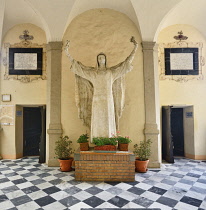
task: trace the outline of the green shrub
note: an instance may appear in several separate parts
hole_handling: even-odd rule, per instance
[[[68,139],[70,138],[67,136],[60,136],[59,141],[58,139],[55,143],[55,150],[56,158],[63,160],[71,159],[70,158],[70,157],[73,152],[71,147],[72,141]]]
[[[131,143],[132,141],[132,140],[128,138],[130,137],[126,137],[118,136],[116,137],[115,137],[118,142],[118,143],[127,144]]]
[[[116,145],[117,144],[117,140],[113,138],[103,137],[95,137],[93,138],[93,142],[96,146],[111,145]]]
[[[134,151],[133,151],[136,156],[137,156],[139,160],[143,161],[148,160],[151,154],[151,146],[152,142],[149,138],[148,140],[140,141],[139,145],[137,144],[134,145]]]
[[[119,142],[118,143],[124,144],[128,144],[132,142],[132,140],[128,137],[130,136],[124,136],[126,137],[121,136],[119,131],[117,131],[117,135],[113,134],[112,133],[112,138],[117,139],[115,140]]]
[[[85,134],[83,134],[78,138],[77,143],[84,143],[88,142],[89,137],[87,133]]]

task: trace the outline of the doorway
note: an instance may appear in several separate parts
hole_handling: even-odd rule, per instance
[[[162,109],[162,159],[170,163],[174,163],[174,156],[186,156],[194,153],[194,125],[193,110],[193,106],[163,106]]]
[[[41,106],[37,107],[23,107],[23,156],[39,156],[39,162],[41,163],[45,162],[46,142],[46,111],[45,106]]]
[[[173,143],[173,155],[176,156],[185,156],[184,153],[184,135],[183,118],[183,108],[173,108],[171,111],[171,132]]]

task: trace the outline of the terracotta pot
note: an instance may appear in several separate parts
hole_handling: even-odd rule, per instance
[[[119,150],[122,151],[128,151],[128,144],[120,143],[119,144]]]
[[[116,151],[116,146],[114,145],[104,145],[102,146],[96,146],[95,145],[94,150],[98,150],[109,151]]]
[[[89,149],[89,143],[87,142],[83,143],[80,143],[80,151],[88,151]]]
[[[135,162],[135,171],[138,172],[144,173],[147,172],[148,169],[147,168],[149,161],[150,160],[142,161],[138,160],[140,159],[136,159]]]
[[[73,158],[66,160],[62,160],[58,159],[58,160],[60,164],[60,169],[62,172],[71,171],[72,169],[71,165],[72,167]]]

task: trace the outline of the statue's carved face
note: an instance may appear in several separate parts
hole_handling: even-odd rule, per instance
[[[98,64],[99,66],[107,64],[106,63],[106,58],[104,54],[99,54],[97,58]]]

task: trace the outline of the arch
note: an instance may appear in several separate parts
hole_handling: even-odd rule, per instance
[[[86,66],[97,66],[96,57],[100,52],[104,52],[107,56],[107,61],[108,67],[112,67],[125,60],[131,52],[133,48],[133,45],[130,41],[131,36],[135,36],[137,42],[141,43],[141,37],[137,27],[129,17],[122,13],[111,9],[106,8],[102,9],[94,9],[85,11],[72,20],[63,37],[63,42],[70,40],[70,46],[69,51],[74,59],[80,61]],[[144,101],[143,73],[143,61],[141,48],[141,44],[140,43],[133,63],[134,68],[132,72],[126,76],[128,81],[126,85],[126,91],[128,103],[125,107],[123,115],[120,121],[120,129],[123,136],[128,133],[134,140],[137,132],[141,138],[145,138],[142,132],[144,123],[144,103],[139,103],[139,101]],[[64,123],[64,132],[68,133],[73,138],[77,138],[77,135],[84,130],[85,130],[80,119],[78,119],[77,107],[75,105],[75,87],[73,73],[68,70],[70,63],[64,52],[62,54],[62,96],[62,114],[61,118]],[[134,123],[139,119],[138,124]],[[71,100],[67,101],[69,97]],[[124,124],[128,121],[129,123]]]
[[[206,37],[205,18],[205,13],[206,1],[202,0],[197,1],[194,7],[194,1],[190,0],[182,0],[178,3],[172,8],[170,10],[162,19],[162,20],[157,28],[154,38],[154,40],[157,40],[160,32],[163,29],[176,24],[190,25],[194,27],[199,31]]]
[[[118,0],[118,5],[116,1],[106,0],[86,0],[82,1],[80,0],[76,0],[68,17],[67,22],[64,29],[64,32],[65,34],[66,30],[73,19],[82,13],[92,9],[97,9],[104,8],[111,9],[124,14],[130,18],[134,23],[138,29],[138,30],[141,35],[139,24],[135,11],[131,2],[131,0]]]
[[[31,33],[28,35],[33,35],[35,40],[35,38],[36,36],[44,38],[42,39],[42,43],[43,45],[46,41],[46,34],[44,30],[40,27],[31,23],[20,23],[22,24],[17,24],[12,27],[5,33],[3,38],[2,40],[6,39],[4,38],[8,36],[9,36],[14,40],[12,41],[17,43],[20,42],[19,35],[23,34],[23,32],[26,28]],[[11,36],[11,32],[14,30],[18,31],[18,34],[13,35],[13,33]],[[35,31],[36,32],[31,32],[31,29],[34,29]],[[31,41],[34,42],[36,41]]]
[[[2,33],[2,37],[13,27],[19,24],[22,24],[29,23],[37,26],[44,30],[46,32],[47,38],[49,35],[49,33],[47,25],[45,21],[41,15],[32,5],[28,0],[24,1],[20,0],[19,2],[18,0],[18,7],[13,6],[16,5],[16,1],[12,0],[10,1],[6,1],[5,4],[4,15],[3,20],[3,24],[2,29],[3,27]]]
[[[151,1],[131,0],[133,7],[134,8],[139,22],[142,39],[144,41],[154,41],[154,37],[157,29],[162,19],[172,8],[182,0],[164,1],[159,0]]]

